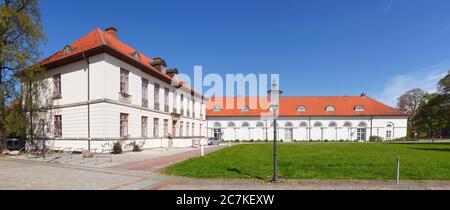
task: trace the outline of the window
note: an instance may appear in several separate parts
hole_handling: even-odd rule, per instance
[[[154,118],[154,122],[153,131],[154,137],[160,137],[159,132],[159,118]]]
[[[366,139],[366,128],[358,128],[357,131],[357,140],[360,141],[365,141]]]
[[[344,127],[345,127],[349,128],[353,126],[352,125],[350,122],[346,122],[344,125]]]
[[[122,69],[121,68],[120,75],[120,93],[126,95],[129,93],[129,71]]]
[[[185,136],[183,135],[183,131],[184,123],[182,122],[180,122],[180,129],[179,133],[180,131],[180,136]]]
[[[164,136],[167,136],[165,137],[169,136],[169,127],[168,123],[169,125],[168,119],[164,119],[164,127],[163,128]]]
[[[195,112],[195,99],[193,96],[192,101],[192,116],[194,119],[196,115]]]
[[[250,111],[249,107],[245,106],[241,107],[240,111],[243,112],[249,112]]]
[[[297,108],[297,112],[306,112],[306,107],[304,106],[300,106]]]
[[[175,91],[173,94],[173,113],[178,113],[177,107],[178,105],[177,99],[177,95]]]
[[[221,124],[219,122],[215,122],[217,123],[214,123],[214,128],[222,128]]]
[[[285,140],[290,141],[294,140],[293,139],[293,128],[291,127],[289,128],[285,128]]]
[[[144,117],[144,115],[141,119],[141,136],[143,137],[147,137],[148,123],[148,117]]]
[[[182,93],[180,99],[181,97],[180,101],[181,101],[180,107],[181,113],[179,114],[184,115],[184,96]]]
[[[323,123],[317,122],[314,124],[314,127],[320,128],[323,127],[322,124]]]
[[[392,137],[392,131],[391,130],[387,130],[386,133],[386,139],[391,139]]]
[[[365,108],[362,106],[357,106],[353,109],[356,111],[365,111]]]
[[[256,126],[256,127],[261,128],[265,127],[264,126],[264,123],[262,122],[258,122]]]
[[[250,126],[248,122],[244,122],[242,125],[243,128],[249,128]]]
[[[308,127],[308,124],[306,122],[302,122],[300,125],[300,127]]]
[[[122,113],[120,115],[120,136],[121,138],[125,138],[128,137],[128,114]]]
[[[337,127],[337,123],[335,122],[331,122],[328,127],[334,128]]]
[[[159,93],[160,85],[156,83],[154,85],[154,109],[156,110],[160,110],[159,95]]]
[[[148,80],[143,78],[142,79],[142,106],[144,107],[148,107]]]
[[[334,112],[335,111],[335,107],[330,105],[331,106],[327,106],[326,109],[327,112]]]
[[[188,121],[186,124],[186,136],[190,136],[190,124]]]
[[[192,123],[192,136],[195,136],[195,123]]]
[[[164,110],[165,112],[169,112],[169,90],[170,92],[169,88],[164,88]]]
[[[139,52],[136,51],[132,53],[131,56],[140,61],[141,61],[141,58]]]
[[[236,123],[230,122],[227,127],[230,128],[235,128],[236,127],[235,124]]]
[[[222,110],[223,109],[219,106],[215,106],[213,109],[213,112],[221,112]]]
[[[55,115],[54,118],[54,134],[55,138],[63,137],[62,136],[62,116],[60,115]]]
[[[199,136],[202,136],[202,124],[199,124]]]
[[[56,99],[60,99],[62,95],[61,94],[61,74],[58,74],[53,76],[53,87],[54,85],[53,92],[53,98]]]
[[[75,49],[73,48],[69,45],[68,45],[64,47],[63,50],[63,55],[70,53]]]

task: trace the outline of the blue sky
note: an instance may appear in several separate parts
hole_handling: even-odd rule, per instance
[[[395,99],[403,92],[411,88],[418,87],[430,91],[435,90],[435,84],[450,67],[450,0],[315,0],[305,1],[297,0],[283,1],[247,0],[209,1],[205,0],[111,1],[104,0],[88,1],[61,1],[43,0],[40,4],[44,29],[48,39],[42,49],[45,57],[53,53],[97,27],[104,28],[112,25],[119,29],[119,38],[150,57],[162,56],[168,63],[169,67],[176,67],[182,72],[191,74],[195,65],[202,65],[205,73],[218,73],[223,75],[227,73],[280,73],[281,87],[286,95],[358,95],[362,92],[391,105],[395,104]]]

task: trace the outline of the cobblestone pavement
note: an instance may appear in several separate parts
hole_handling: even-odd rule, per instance
[[[345,190],[366,190],[370,189],[387,190],[421,190],[425,189],[440,190],[450,190],[450,181],[402,181],[401,184],[396,184],[392,181],[360,181],[304,180],[284,180],[276,184],[260,180],[248,180],[196,179],[164,175],[157,172],[162,168],[176,162],[199,155],[198,150],[180,151],[157,158],[132,162],[119,162],[119,165],[94,165],[70,164],[62,162],[55,162],[33,161],[17,158],[0,158],[0,190],[10,189],[15,190],[30,189],[34,190],[47,189],[58,189],[67,190],[71,189],[84,190],[138,190],[142,189],[153,190],[249,190]],[[206,152],[211,152],[222,147],[206,148]]]

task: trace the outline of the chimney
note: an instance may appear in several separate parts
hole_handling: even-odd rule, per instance
[[[118,30],[114,27],[112,26],[105,29],[105,31],[111,35],[116,38],[118,38],[118,32],[117,34]]]
[[[162,58],[158,57],[154,58],[152,62],[149,64],[159,70],[161,72],[166,73],[166,67],[167,67],[166,63]]]
[[[362,94],[361,92],[361,97],[364,98],[366,98],[366,94],[363,92]]]

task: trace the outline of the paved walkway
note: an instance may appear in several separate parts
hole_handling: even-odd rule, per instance
[[[75,164],[62,161],[49,163],[39,160],[32,161],[18,158],[0,158],[0,190],[9,189],[17,190],[22,189],[58,189],[67,190],[72,189],[83,190],[88,189],[137,190],[143,189],[152,190],[274,190],[278,189],[285,190],[343,190],[347,189],[358,190],[376,189],[381,190],[421,190],[425,189],[442,190],[450,190],[450,181],[402,181],[401,184],[396,184],[392,181],[338,181],[316,180],[287,180],[274,184],[267,181],[234,179],[230,180],[214,179],[195,179],[164,175],[157,172],[163,168],[176,162],[200,155],[199,149],[187,149],[185,150],[175,150],[165,153],[155,149],[155,153],[162,152],[158,155],[141,153],[146,160],[132,161],[138,157],[124,155],[116,158],[118,165],[108,163],[93,165],[89,162],[85,164],[79,163]],[[217,150],[224,147],[210,147],[206,149],[206,153]]]

